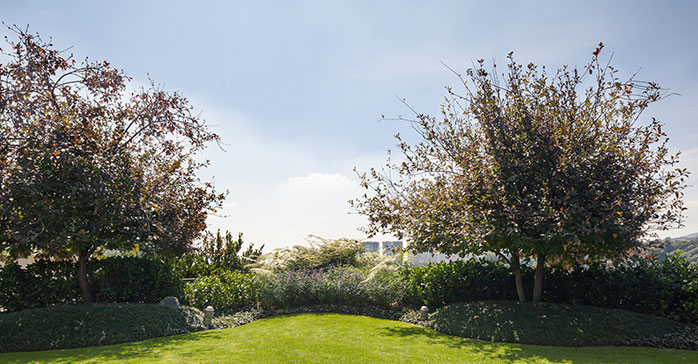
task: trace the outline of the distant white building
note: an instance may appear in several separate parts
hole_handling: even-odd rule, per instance
[[[403,242],[401,241],[383,241],[381,244],[381,253],[384,255],[392,255],[394,254],[396,250],[401,250],[403,247]]]
[[[466,260],[473,258],[483,257],[488,260],[493,261],[497,260],[497,257],[491,253],[487,253],[482,256],[476,256],[471,254],[467,254],[463,257],[456,255],[449,255],[438,253],[419,253],[414,255],[409,255],[407,263],[413,266],[419,266],[431,263],[448,262],[460,260]],[[382,255],[393,255],[396,249],[403,249],[405,244],[401,241],[385,241],[381,242],[371,241],[365,241],[361,243],[364,245],[366,252],[375,253]]]
[[[367,252],[375,253],[379,253],[381,255],[393,255],[395,251],[403,248],[403,241],[386,241],[380,242],[370,241],[362,242]]]
[[[375,253],[379,252],[380,247],[380,243],[379,242],[369,241],[364,241],[363,244],[365,248],[366,252],[373,253]]]

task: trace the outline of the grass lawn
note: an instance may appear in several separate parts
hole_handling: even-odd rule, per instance
[[[429,329],[405,323],[360,316],[333,314],[304,314],[263,319],[237,328],[207,331],[109,346],[49,351],[0,354],[0,363],[251,363],[698,363],[698,352],[648,348],[588,347],[581,348],[536,346],[490,342],[444,335]]]

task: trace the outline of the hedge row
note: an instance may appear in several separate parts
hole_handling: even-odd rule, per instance
[[[91,277],[97,302],[153,303],[166,296],[178,296],[183,303],[202,308],[211,305],[218,310],[238,310],[247,306],[279,309],[305,305],[330,304],[385,308],[426,305],[434,309],[450,303],[517,299],[513,275],[508,267],[500,263],[474,260],[432,264],[420,267],[405,267],[396,271],[385,271],[368,279],[365,271],[351,267],[339,267],[326,269],[285,271],[263,275],[232,272],[201,278],[183,288],[180,279],[170,265],[162,261],[143,258],[114,257],[95,261],[95,269]],[[679,256],[671,256],[665,260],[613,266],[579,266],[572,269],[548,268],[545,273],[543,298],[545,302],[575,304],[620,309],[666,317],[685,322],[698,323],[698,266]],[[78,302],[80,295],[73,263],[40,261],[23,269],[16,265],[9,265],[0,271],[0,305],[11,311]],[[523,267],[523,273],[526,292],[532,292],[533,268]]]
[[[547,302],[575,304],[620,309],[666,317],[686,322],[698,323],[698,265],[692,264],[680,256],[672,256],[662,261],[640,262],[632,265],[622,264],[610,267],[600,265],[575,267],[571,269],[548,268],[545,273],[543,300]],[[414,305],[425,304],[434,308],[453,303],[493,300],[517,300],[514,278],[508,266],[495,262],[469,260],[446,263],[441,263],[409,268],[401,271],[407,294],[405,303]],[[530,300],[534,270],[529,267],[523,267],[524,284]]]
[[[126,303],[155,303],[167,296],[181,297],[183,283],[169,263],[156,259],[116,256],[92,261],[92,272],[89,276],[96,302],[107,303],[115,302]],[[23,268],[17,264],[8,264],[0,270],[0,306],[11,312],[60,304],[72,304],[81,302],[81,294],[76,275],[77,271],[76,263],[67,261],[50,261],[40,260]]]

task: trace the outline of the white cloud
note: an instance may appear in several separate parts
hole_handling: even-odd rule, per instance
[[[339,173],[313,173],[309,175],[289,177],[270,191],[264,191],[256,198],[227,202],[220,213],[226,217],[209,217],[210,228],[214,230],[218,228],[244,232],[247,241],[266,244],[267,250],[295,244],[304,244],[307,235],[315,235],[327,238],[345,238],[363,239],[367,237],[357,229],[366,223],[365,217],[355,214],[350,214],[349,200],[358,196],[362,192],[357,182]]]

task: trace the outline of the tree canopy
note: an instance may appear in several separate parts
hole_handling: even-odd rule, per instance
[[[461,95],[449,87],[440,118],[422,114],[409,121],[422,140],[415,144],[406,143],[397,135],[403,160],[388,163],[387,168],[360,173],[363,187],[371,191],[351,203],[369,219],[368,233],[388,232],[407,237],[413,250],[457,254],[494,252],[516,272],[519,300],[525,300],[519,267],[522,259],[538,259],[533,299],[540,300],[542,293],[542,271],[546,263],[566,264],[585,263],[624,256],[640,245],[640,240],[656,229],[667,229],[680,224],[683,210],[682,193],[688,171],[677,167],[679,153],[671,154],[666,145],[668,139],[657,119],[639,120],[643,112],[650,104],[668,95],[657,83],[637,81],[634,76],[622,81],[613,66],[599,61],[601,43],[589,63],[580,69],[565,66],[550,75],[543,66],[517,64],[510,52],[506,72],[499,74],[495,64],[490,72],[482,59],[463,76],[457,74],[465,87]]]
[[[207,213],[216,210],[224,198],[224,194],[216,193],[211,183],[200,181],[195,174],[209,162],[197,160],[196,155],[210,142],[220,141],[181,94],[165,92],[154,84],[127,92],[130,79],[107,62],[79,61],[28,31],[15,27],[10,29],[18,40],[6,40],[10,48],[2,52],[7,61],[0,64],[0,249],[17,258],[36,253],[46,256],[77,259],[80,267],[79,278],[85,303],[91,301],[87,272],[90,256],[104,249],[130,249],[137,246],[144,253],[178,254],[184,252],[205,228]]]

